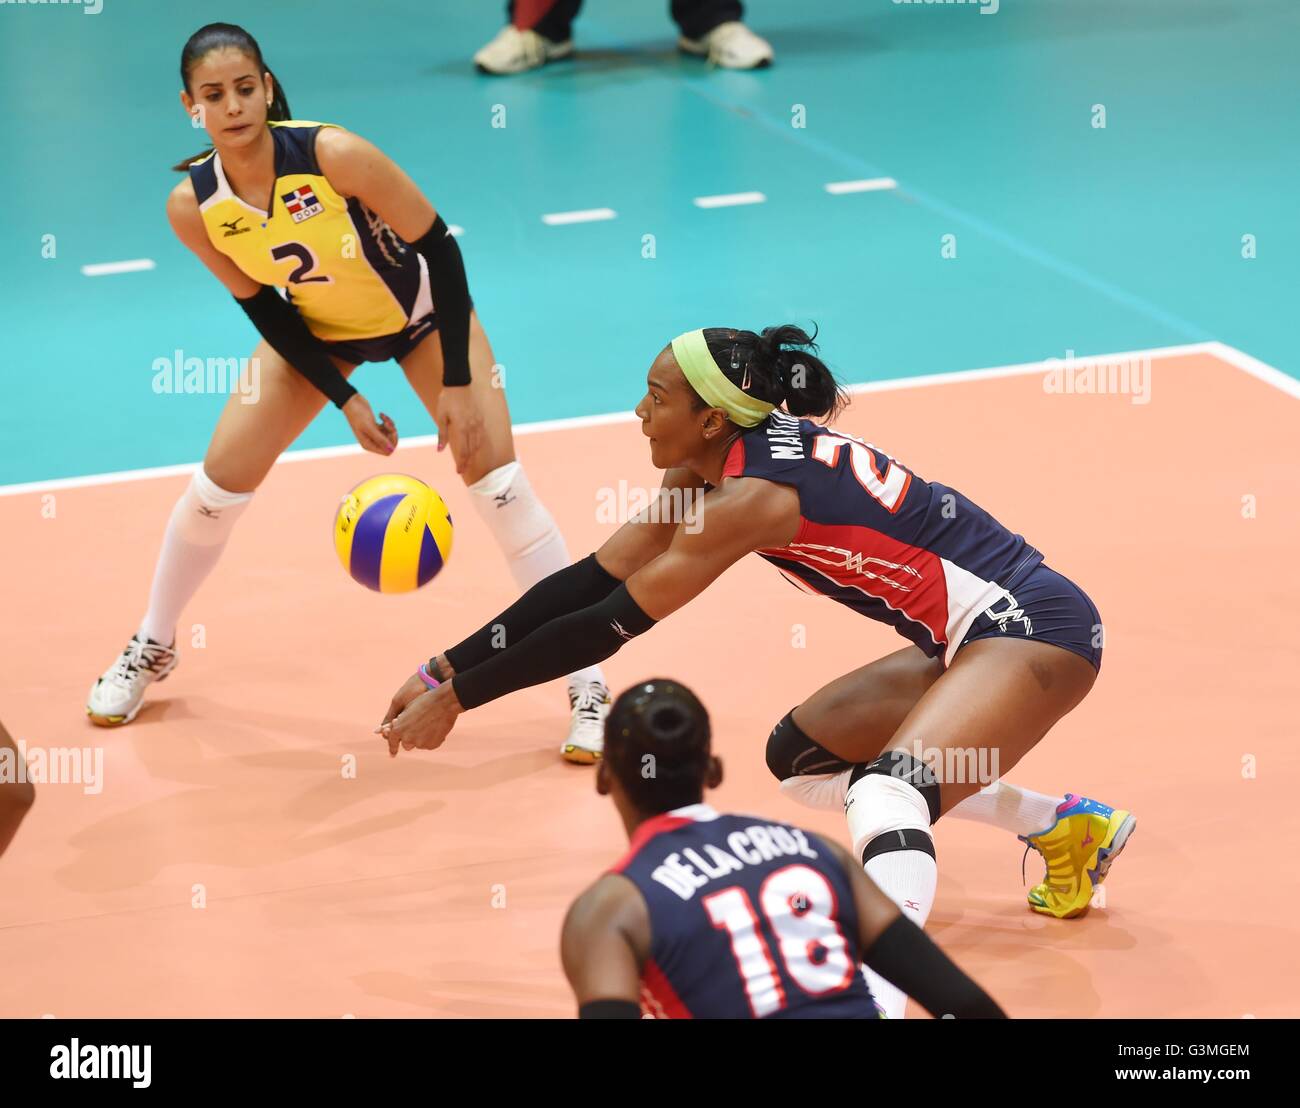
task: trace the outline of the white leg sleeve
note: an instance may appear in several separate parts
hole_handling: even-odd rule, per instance
[[[1020,788],[1002,781],[996,781],[953,807],[947,814],[949,818],[969,820],[986,824],[1024,836],[1031,835],[1049,828],[1057,821],[1057,807],[1064,803],[1065,797],[1041,794]]]
[[[220,488],[200,468],[175,506],[167,526],[152,585],[149,607],[140,627],[141,634],[168,646],[174,642],[176,624],[183,609],[216,564],[238,519],[252,498],[253,493],[232,493]]]
[[[512,575],[521,592],[553,573],[572,564],[563,536],[550,513],[535,495],[523,467],[516,460],[493,470],[469,487],[476,510],[488,527],[506,558]],[[592,666],[570,675],[570,681],[604,681],[600,667]]]

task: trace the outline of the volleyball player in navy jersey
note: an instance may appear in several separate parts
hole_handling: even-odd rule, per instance
[[[933,903],[937,879],[931,826],[945,811],[1011,830],[1046,859],[1046,879],[1028,893],[1031,910],[1063,918],[1082,914],[1135,825],[1131,813],[1071,794],[1047,795],[943,772],[952,752],[985,751],[1001,773],[1010,769],[1088,694],[1099,672],[1101,624],[1097,609],[1079,587],[1044,564],[1042,554],[954,489],[925,479],[871,444],[800,416],[832,417],[846,398],[807,334],[795,326],[752,332],[717,327],[680,335],[654,359],[637,412],[656,467],[666,470],[665,487],[707,489],[689,526],[662,522],[662,513],[628,522],[592,556],[549,577],[467,639],[432,659],[395,694],[381,727],[391,750],[440,746],[461,712],[607,657],[694,598],[744,554],[757,552],[797,585],[894,627],[912,645],[831,681],[780,719],[768,740],[767,763],[789,793],[816,807],[844,805],[855,855],[889,897],[922,926]],[[901,1015],[905,997],[873,980],[873,988],[889,1015]]]
[[[583,1018],[633,1018],[645,1014],[659,1018],[873,1018],[879,1014],[860,970],[864,961],[937,1016],[1001,1018],[1003,1011],[876,887],[842,847],[797,827],[760,817],[721,814],[704,803],[704,791],[721,783],[722,765],[712,753],[709,715],[691,689],[665,678],[635,684],[617,699],[606,722],[604,759],[597,770],[597,792],[611,797],[631,840],[627,854],[570,906],[561,935],[561,958]]]

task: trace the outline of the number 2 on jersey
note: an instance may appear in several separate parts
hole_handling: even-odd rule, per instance
[[[910,474],[890,458],[883,476],[877,469],[873,448],[860,440],[837,434],[819,433],[814,437],[813,458],[832,468],[837,464],[840,449],[848,447],[852,471],[859,484],[891,513],[897,512],[910,483]]]
[[[290,242],[273,247],[270,252],[276,262],[294,259],[300,262],[298,266],[289,276],[287,281],[291,284],[314,283],[328,283],[331,279],[328,275],[308,276],[318,263],[316,257],[306,245],[296,242]]]
[[[796,864],[779,869],[767,877],[760,888],[759,906],[778,941],[778,953],[791,979],[805,992],[816,997],[848,988],[858,970],[849,955],[849,945],[835,917],[835,894],[824,875],[807,866]],[[750,897],[742,886],[733,886],[703,898],[701,903],[716,928],[726,930],[753,1015],[759,1019],[785,1007],[788,1001],[779,974]]]

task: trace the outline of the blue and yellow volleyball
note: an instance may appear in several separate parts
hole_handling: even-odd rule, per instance
[[[334,535],[336,549],[343,567],[358,583],[381,593],[406,593],[426,584],[442,570],[452,550],[453,523],[446,505],[438,493],[417,478],[402,474],[385,474],[361,482],[343,498],[335,518]]]

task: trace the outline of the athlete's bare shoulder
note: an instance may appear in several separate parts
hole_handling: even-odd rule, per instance
[[[735,476],[726,478],[704,497],[703,524],[707,529],[711,516],[724,529],[736,528],[753,537],[755,544],[761,546],[783,545],[792,540],[799,525],[800,509],[798,493],[792,487],[758,477]]]
[[[192,180],[187,174],[170,192],[166,204],[166,211],[169,222],[181,240],[188,243],[191,239],[204,233],[202,219]]]
[[[167,206],[169,213],[175,210],[180,211],[188,208],[198,212],[197,198],[194,189],[193,182],[187,173],[170,191],[168,195]]]
[[[648,928],[648,914],[644,899],[632,881],[621,874],[605,874],[578,896],[569,909],[564,925],[566,933],[571,928],[582,935],[596,928],[609,928],[621,931],[633,938],[637,932]]]
[[[315,156],[322,173],[334,184],[336,179],[346,181],[357,174],[366,172],[374,163],[387,160],[386,156],[372,143],[355,133],[337,125],[321,126],[315,138]]]
[[[325,168],[322,158],[331,163],[347,160],[366,148],[374,149],[372,145],[358,135],[338,125],[321,126],[316,136],[315,149],[318,161]]]
[[[561,961],[580,1001],[598,996],[618,996],[621,988],[635,997],[640,967],[649,956],[651,936],[649,914],[644,898],[631,880],[619,874],[605,874],[574,900],[566,915],[561,932]]]

